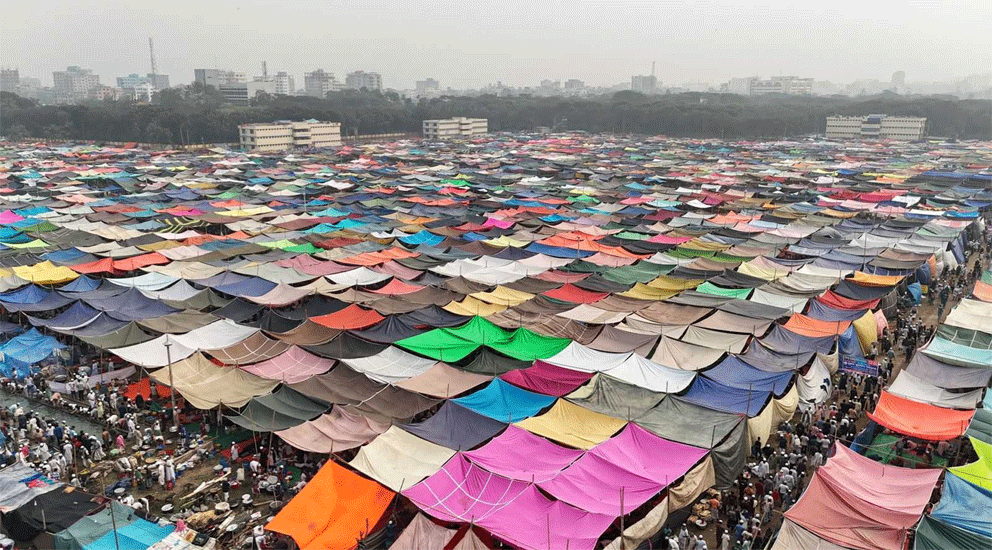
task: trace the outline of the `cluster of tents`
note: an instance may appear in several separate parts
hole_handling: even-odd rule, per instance
[[[590,548],[623,516],[628,543],[648,538],[708,488],[728,488],[743,469],[748,447],[800,408],[823,403],[842,356],[862,359],[885,326],[901,292],[918,299],[938,272],[963,263],[965,245],[984,228],[978,210],[992,203],[984,173],[928,171],[928,163],[958,157],[964,169],[989,153],[967,143],[940,149],[887,146],[865,153],[835,145],[790,142],[737,149],[700,141],[626,140],[571,136],[536,141],[513,137],[429,150],[414,142],[341,149],[334,154],[278,157],[212,151],[203,155],[72,148],[11,151],[4,165],[0,244],[0,305],[33,328],[10,339],[0,370],[19,377],[47,362],[65,345],[90,344],[128,364],[96,379],[131,377],[131,393],[150,394],[149,378],[201,410],[220,407],[232,422],[256,432],[270,432],[301,450],[331,454],[358,448],[348,463],[330,462],[267,528],[291,535],[303,549],[350,548],[377,524],[394,498],[407,498],[425,514],[407,528],[438,541],[454,522],[471,526],[465,545],[481,530],[522,548]],[[886,427],[912,421],[899,401],[945,374],[922,360],[903,392],[880,403],[875,420]],[[952,363],[966,388],[988,386],[988,370]],[[823,156],[832,146],[839,160],[800,160]]]
[[[992,334],[986,332],[992,319],[992,304],[981,290],[992,275],[988,270],[977,283],[973,297],[964,299],[953,308],[935,334],[883,392],[870,419],[898,435],[936,443],[966,435],[979,460],[944,470],[919,461],[906,468],[888,465],[864,457],[843,446],[813,476],[809,486],[795,506],[788,511],[774,550],[853,548],[867,550],[879,548],[905,549],[910,534],[915,530],[914,550],[982,550],[992,546],[992,484],[992,392],[987,391],[992,365],[988,356]],[[942,475],[941,498],[929,514],[923,514]],[[870,440],[875,431],[871,423],[864,433]],[[864,442],[853,447],[864,448]]]

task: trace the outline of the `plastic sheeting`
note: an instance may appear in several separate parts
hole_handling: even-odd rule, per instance
[[[986,536],[963,529],[945,522],[933,517],[924,517],[917,528],[913,550],[986,550],[992,547],[992,537]]]
[[[467,458],[457,456],[444,465],[441,471],[402,493],[427,513],[444,521],[473,523],[514,545],[529,550],[566,547],[577,550],[593,550],[599,537],[613,521],[612,516],[584,511],[562,502],[549,500],[532,484],[499,476],[472,464]]]
[[[588,381],[593,375],[592,373],[577,371],[551,364],[538,360],[529,368],[511,371],[500,376],[501,379],[522,388],[539,393],[559,397],[569,393]]]
[[[583,455],[584,451],[560,446],[528,431],[511,425],[506,430],[478,449],[462,453],[466,458],[474,464],[506,478],[527,482],[540,483],[554,479],[577,459]]]
[[[378,521],[394,497],[394,493],[375,482],[365,479],[333,461],[328,461],[292,500],[264,528],[268,530],[291,536],[301,550],[351,550],[369,531]]]
[[[561,352],[544,360],[548,363],[578,371],[591,372],[604,372],[617,379],[649,390],[668,393],[676,393],[685,389],[695,377],[695,372],[669,368],[634,354],[615,354],[596,351],[573,342]]]
[[[271,392],[280,382],[260,378],[240,369],[219,367],[208,360],[201,354],[195,353],[187,358],[173,363],[171,367],[171,378],[169,366],[151,372],[151,377],[161,384],[170,386],[181,394],[193,406],[200,409],[210,409],[221,404],[231,407],[241,407],[254,397]]]
[[[379,422],[357,414],[350,413],[336,406],[332,412],[290,428],[273,432],[295,448],[310,452],[326,454],[347,450],[367,443],[389,428],[388,424]]]
[[[507,424],[482,415],[451,401],[447,401],[431,416],[422,422],[418,423],[401,425],[402,428],[423,439],[456,451],[474,448],[493,437],[500,432],[507,428]]]
[[[300,382],[314,376],[326,373],[335,365],[336,361],[327,359],[311,354],[296,346],[291,346],[284,352],[277,356],[262,362],[241,366],[242,370],[262,378],[278,381],[289,384]]]
[[[546,412],[523,420],[514,424],[519,427],[565,445],[581,449],[589,449],[605,441],[621,430],[627,422],[616,418],[589,410],[564,400],[559,400]]]
[[[961,393],[948,391],[924,380],[907,371],[900,371],[896,378],[887,389],[889,393],[915,401],[946,408],[973,409],[981,398],[984,390],[978,389]]]
[[[629,420],[640,417],[663,400],[666,394],[653,391],[620,381],[605,374],[596,374],[588,383],[566,396],[567,399],[587,409],[615,417]]]
[[[496,378],[484,388],[466,396],[451,401],[487,417],[504,422],[516,422],[534,415],[554,402],[555,398],[522,389]]]
[[[359,449],[358,453],[349,465],[353,468],[397,492],[410,487],[427,477],[432,475],[455,454],[455,451],[422,439],[394,425],[377,437],[370,443]]]
[[[986,537],[992,537],[992,515],[976,513],[976,511],[992,509],[992,492],[981,488],[952,473],[945,476],[941,499],[933,509],[930,515],[941,522],[973,532]]]
[[[883,391],[874,412],[867,415],[874,421],[898,433],[931,441],[949,440],[961,435],[965,432],[975,410],[952,410],[914,401]]]

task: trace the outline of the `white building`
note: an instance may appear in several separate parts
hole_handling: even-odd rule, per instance
[[[631,90],[643,93],[652,93],[656,91],[658,86],[658,82],[656,76],[652,75],[636,75],[631,77]]]
[[[226,100],[234,104],[244,105],[248,105],[251,99],[260,93],[266,93],[272,95],[276,94],[276,82],[272,80],[255,80],[250,82],[227,84],[221,84],[218,89]]]
[[[927,119],[919,117],[901,117],[878,114],[863,116],[832,116],[826,118],[826,139],[889,139],[907,141],[912,141],[922,139],[925,133]]]
[[[73,102],[77,100],[87,98],[92,90],[100,86],[99,76],[92,73],[91,69],[83,69],[77,66],[70,66],[64,71],[53,71],[54,88],[56,99],[60,102]]]
[[[753,77],[733,78],[725,85],[726,92],[749,96],[776,93],[790,95],[812,95],[814,83],[813,78],[800,78],[793,76],[774,76],[767,80],[763,80],[754,75]]]
[[[317,69],[308,73],[304,73],[304,85],[305,95],[315,97],[324,98],[328,92],[341,90],[341,86],[332,73],[325,72],[323,69]]]
[[[335,147],[341,146],[340,122],[321,122],[313,120],[300,122],[280,121],[272,123],[260,123],[239,125],[239,139],[242,148],[257,151],[279,151],[300,148]]]
[[[442,139],[464,137],[487,134],[488,132],[488,120],[462,117],[452,117],[454,118],[431,120],[424,120],[422,128],[424,138],[431,139]]]
[[[382,90],[382,79],[380,73],[360,71],[354,71],[346,75],[345,87],[349,89],[360,89],[365,88],[369,90]]]
[[[247,73],[235,71],[212,69],[194,69],[194,80],[204,86],[212,86],[219,89],[221,85],[244,83],[248,81]]]
[[[275,82],[275,93],[282,95],[291,95],[295,93],[295,84],[293,76],[284,71],[280,71],[276,73],[274,80]]]

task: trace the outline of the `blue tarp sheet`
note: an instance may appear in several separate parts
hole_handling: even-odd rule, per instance
[[[859,338],[852,324],[844,333],[840,335],[838,341],[839,351],[841,354],[859,358],[864,358],[863,350],[862,350]]]
[[[820,320],[833,322],[842,321],[853,321],[863,317],[866,310],[846,310],[834,308],[815,300],[810,300],[807,315],[815,319]]]
[[[55,330],[71,330],[80,328],[93,320],[101,312],[81,301],[78,301],[60,314],[50,319],[42,319],[28,316],[30,323],[36,326],[43,326],[51,328]]]
[[[693,382],[685,393],[677,398],[712,410],[734,414],[746,414],[750,417],[757,416],[764,408],[771,398],[771,393],[767,391],[752,390],[750,391],[724,385],[709,379],[704,376],[699,376]]]
[[[703,376],[727,386],[744,390],[770,391],[779,396],[783,395],[790,386],[794,373],[789,371],[783,372],[766,372],[753,367],[735,356],[729,356],[713,367],[702,372]]]
[[[117,319],[127,321],[148,319],[162,316],[179,311],[161,302],[148,297],[136,288],[132,287],[119,294],[105,298],[91,299],[86,299],[87,303],[96,309],[110,313]]]
[[[531,417],[552,404],[556,398],[528,391],[514,386],[499,379],[495,379],[483,389],[452,401],[482,415],[504,422],[512,423]]]
[[[922,352],[929,356],[951,364],[962,366],[987,367],[992,366],[992,350],[978,349],[955,343],[936,335]]]
[[[49,358],[56,349],[62,349],[66,347],[58,342],[54,337],[43,335],[33,328],[32,329],[0,345],[0,354],[2,354],[2,361],[0,361],[0,374],[7,377],[16,376],[22,378],[30,372],[29,366]]]
[[[163,527],[145,520],[140,519],[116,530],[117,534],[112,530],[92,543],[84,546],[84,550],[145,550],[163,539],[175,530],[175,526],[169,525]]]
[[[948,473],[945,478],[945,482],[941,499],[933,510],[931,516],[951,525],[992,538],[992,514],[979,512],[983,510],[992,510],[992,493],[965,480],[952,473]]]
[[[794,333],[784,328],[780,325],[773,325],[773,328],[767,336],[761,340],[761,343],[775,351],[792,354],[815,351],[823,353],[828,353],[833,349],[835,336],[809,337]]]

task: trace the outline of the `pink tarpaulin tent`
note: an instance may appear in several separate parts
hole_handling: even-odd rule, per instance
[[[583,455],[584,451],[561,446],[510,424],[505,431],[478,449],[463,453],[472,463],[508,478],[523,481],[542,482],[553,478],[558,475],[578,458]]]
[[[326,359],[312,354],[294,345],[281,354],[265,361],[240,367],[244,370],[259,377],[291,384],[301,382],[314,376],[325,373],[336,364],[336,360]]]
[[[825,540],[844,547],[867,550],[902,550],[909,531],[919,520],[940,474],[940,470],[917,470],[879,464],[858,455],[849,449],[838,445],[836,455],[817,471],[803,495],[793,507],[785,513],[785,517]]]
[[[544,490],[559,499],[586,510],[617,516],[627,513],[644,503],[676,481],[706,455],[707,450],[662,439],[633,424],[629,424],[620,434],[591,449],[555,478],[538,484]]]
[[[472,464],[465,456],[457,455],[447,462],[439,472],[402,493],[427,513],[441,520],[473,523],[514,545],[530,550],[545,550],[549,548],[567,548],[577,550],[593,550],[599,537],[614,520],[611,516],[584,511],[559,501],[553,501],[544,496],[536,487],[528,482],[512,480],[492,473]]]

